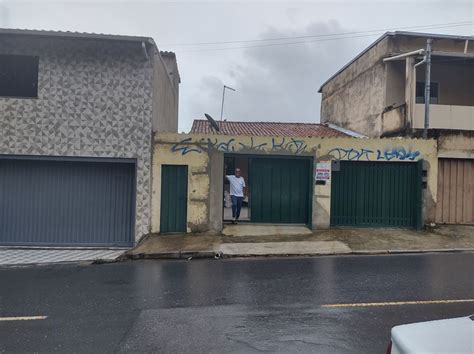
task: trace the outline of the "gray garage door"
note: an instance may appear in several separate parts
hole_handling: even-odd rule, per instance
[[[43,245],[130,246],[133,241],[134,216],[135,164],[128,161],[87,161],[79,159],[64,161],[53,159],[25,159],[0,157],[0,244],[29,245]]]

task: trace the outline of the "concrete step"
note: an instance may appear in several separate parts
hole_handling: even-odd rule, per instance
[[[258,237],[258,236],[281,235],[286,235],[290,236],[295,235],[311,235],[312,231],[307,227],[303,225],[291,225],[259,224],[254,224],[242,223],[235,225],[231,224],[225,225],[221,235],[226,236],[253,236]]]

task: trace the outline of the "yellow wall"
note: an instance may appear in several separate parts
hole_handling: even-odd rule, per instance
[[[192,225],[198,225],[207,224],[208,220],[208,205],[207,201],[209,190],[209,176],[207,173],[207,167],[209,159],[207,154],[189,154],[184,156],[170,151],[170,146],[166,144],[154,144],[152,171],[153,175],[152,190],[152,232],[159,232],[160,228],[161,185],[161,167],[163,164],[178,165],[188,165],[188,208],[187,212],[188,222],[188,232],[201,230],[193,230]]]
[[[188,232],[195,231],[205,231],[209,222],[209,209],[208,198],[210,189],[209,160],[208,151],[215,150],[225,153],[229,153],[314,156],[314,163],[335,160],[408,162],[414,162],[422,159],[426,161],[428,168],[427,188],[424,192],[425,208],[425,222],[432,222],[434,218],[437,182],[437,146],[435,140],[407,139],[394,138],[390,139],[321,138],[279,137],[263,137],[161,133],[155,136],[153,169],[152,232],[159,232],[161,169],[161,164],[181,164],[189,166],[188,187]],[[322,228],[329,227],[330,205],[330,181],[325,185],[318,185],[314,187],[313,210],[313,228]]]

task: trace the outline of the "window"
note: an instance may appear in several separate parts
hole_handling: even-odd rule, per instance
[[[416,85],[416,103],[425,103],[425,82],[417,82]],[[431,82],[430,89],[430,103],[433,104],[438,104],[439,90],[439,84],[435,82]]]
[[[39,58],[34,56],[12,55],[4,55],[0,54],[0,96],[9,97],[18,97],[33,98],[37,97],[38,81],[38,74]]]

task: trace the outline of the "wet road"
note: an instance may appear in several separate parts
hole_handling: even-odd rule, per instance
[[[334,304],[474,298],[474,253],[392,256],[353,256],[331,257],[170,261],[143,261],[87,266],[60,266],[29,268],[0,269],[0,317],[21,316],[48,316],[43,320],[0,321],[0,352],[153,352],[259,352],[384,353],[389,339],[390,328],[398,324],[474,314],[474,303],[439,304],[327,308],[322,305]]]

